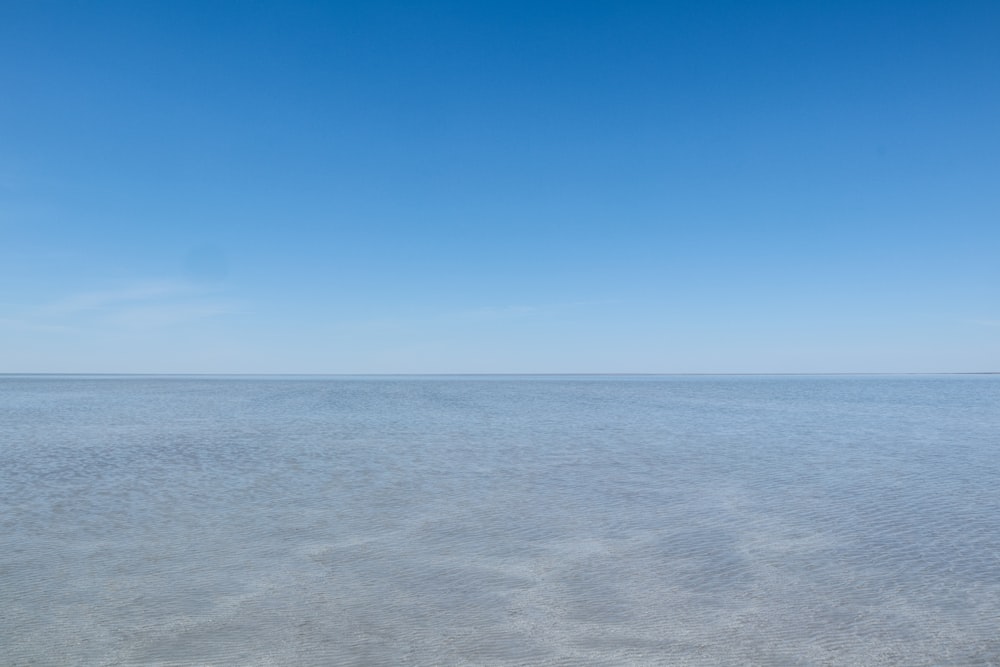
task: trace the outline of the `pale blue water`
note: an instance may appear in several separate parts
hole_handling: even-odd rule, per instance
[[[808,377],[150,378],[0,376],[0,665],[1000,665],[1000,376]]]

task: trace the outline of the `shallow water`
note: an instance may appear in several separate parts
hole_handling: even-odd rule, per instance
[[[1000,376],[807,377],[685,377],[237,378],[0,376],[0,665],[1000,665]]]

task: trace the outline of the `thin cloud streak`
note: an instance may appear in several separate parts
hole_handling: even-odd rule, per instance
[[[191,293],[195,291],[195,287],[182,283],[165,281],[142,283],[126,288],[115,290],[96,291],[80,293],[51,303],[40,308],[38,313],[55,316],[76,314],[81,312],[100,309],[118,304],[173,297]]]
[[[129,328],[146,329],[160,328],[197,320],[212,318],[227,315],[239,314],[244,311],[233,303],[224,303],[204,302],[145,306],[125,309],[110,316],[105,320],[109,323]]]
[[[984,327],[993,328],[1000,328],[1000,319],[979,318],[967,320],[967,322],[975,325]]]
[[[455,315],[463,319],[486,320],[509,319],[523,318],[539,312],[540,308],[535,306],[504,306],[502,307],[483,307],[460,312]]]
[[[201,320],[246,312],[243,305],[234,301],[211,298],[217,291],[178,281],[147,281],[118,289],[82,292],[36,307],[13,317],[0,318],[0,328],[43,332],[71,332],[91,328],[156,329]]]
[[[58,333],[71,332],[76,329],[70,326],[57,324],[48,324],[15,318],[0,318],[0,330],[6,330],[23,331],[43,333]]]

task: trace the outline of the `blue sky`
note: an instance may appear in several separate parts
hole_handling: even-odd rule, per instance
[[[995,2],[106,2],[11,0],[0,4],[0,372],[412,373],[497,372],[903,372],[1000,370],[1000,6]]]

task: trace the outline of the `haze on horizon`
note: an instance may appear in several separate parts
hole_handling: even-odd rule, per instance
[[[963,372],[1000,370],[1000,42],[1000,5],[994,2],[571,2],[400,3],[82,2],[14,0],[0,9],[0,372],[182,373]]]

